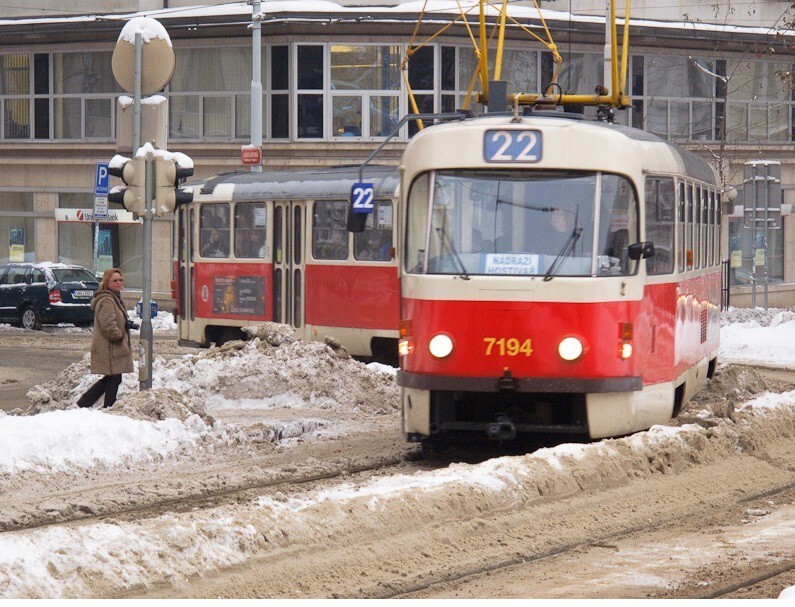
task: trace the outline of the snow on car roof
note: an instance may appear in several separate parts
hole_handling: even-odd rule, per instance
[[[53,262],[46,261],[42,262],[10,262],[6,265],[33,267],[52,269],[77,269],[77,268],[89,270],[77,264],[66,264],[58,262]]]

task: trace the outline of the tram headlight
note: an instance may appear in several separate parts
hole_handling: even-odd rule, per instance
[[[401,319],[399,329],[398,351],[400,356],[407,356],[411,354],[414,348],[413,341],[413,331],[411,319]]]
[[[619,352],[619,357],[623,360],[630,358],[633,352],[633,347],[631,343],[627,342],[622,342]]]
[[[452,351],[453,347],[453,343],[450,337],[444,334],[437,334],[429,341],[429,350],[432,355],[437,358],[443,358],[449,355]]]
[[[575,337],[571,336],[565,338],[559,343],[558,350],[560,357],[567,361],[573,361],[579,358],[582,354],[584,349],[581,341]]]

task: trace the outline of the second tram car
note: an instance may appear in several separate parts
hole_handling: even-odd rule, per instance
[[[397,365],[397,333],[399,321],[398,271],[394,250],[397,174],[395,168],[372,166],[367,168],[367,180],[375,185],[375,202],[363,232],[350,234],[345,227],[352,185],[360,179],[355,168],[227,173],[192,187],[194,201],[179,207],[177,221],[176,276],[173,295],[178,305],[179,340],[182,345],[206,346],[242,337],[241,326],[269,320],[292,325],[301,339],[323,339],[327,334],[336,337],[353,355],[368,356]]]
[[[429,442],[472,434],[506,440],[526,432],[580,433],[595,438],[624,435],[670,420],[715,370],[719,342],[720,262],[720,201],[717,174],[704,159],[646,132],[614,124],[576,119],[568,114],[539,112],[524,116],[489,116],[429,127],[410,140],[403,157],[401,183],[401,366],[397,378],[402,390],[404,432],[409,440]]]

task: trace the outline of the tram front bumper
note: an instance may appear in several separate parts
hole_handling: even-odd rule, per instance
[[[402,388],[403,428],[407,436],[414,439],[442,432],[475,431],[505,439],[506,432],[495,433],[495,428],[503,430],[507,422],[511,423],[512,432],[558,432],[587,433],[592,439],[628,434],[668,420],[672,414],[673,385],[665,384],[643,388],[641,377],[597,378],[537,378],[515,379],[507,383],[504,378],[472,378],[427,376],[401,371],[396,378]],[[476,400],[478,395],[512,394],[543,395],[557,394],[578,402],[585,415],[573,415],[570,423],[516,423],[502,412],[500,407],[493,409],[494,417],[488,421],[482,420],[462,419],[455,416],[441,416],[432,403],[438,402],[439,393],[471,393]]]

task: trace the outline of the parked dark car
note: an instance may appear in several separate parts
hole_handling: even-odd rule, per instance
[[[72,323],[78,326],[87,326],[93,323],[93,312],[89,307],[94,293],[98,288],[98,280],[91,272],[80,266],[50,263],[10,263],[0,267],[0,322],[17,323],[27,329],[40,329],[42,324]]]

